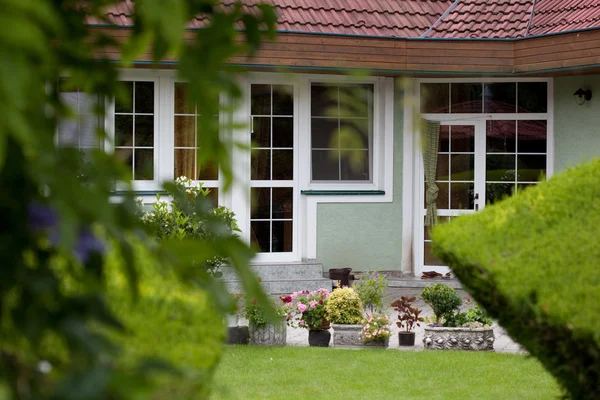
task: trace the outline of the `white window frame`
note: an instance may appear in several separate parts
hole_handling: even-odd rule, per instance
[[[555,147],[554,142],[554,78],[417,78],[412,80],[406,91],[412,95],[414,100],[411,105],[405,104],[404,136],[403,191],[403,249],[403,259],[402,272],[412,271],[417,276],[421,274],[423,258],[423,210],[424,194],[422,189],[424,184],[422,150],[419,129],[419,121],[413,121],[415,114],[423,118],[443,122],[483,123],[488,120],[547,120],[547,128],[546,175],[548,179],[554,174]],[[420,114],[420,83],[511,83],[514,82],[547,82],[547,113],[468,113],[454,114],[450,113],[436,114],[438,113]],[[427,268],[444,272],[448,271],[447,267]],[[480,165],[475,168],[486,167]]]

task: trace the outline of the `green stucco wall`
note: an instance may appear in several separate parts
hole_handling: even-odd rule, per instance
[[[317,214],[317,260],[322,263],[325,271],[331,268],[349,267],[356,271],[379,269],[389,271],[401,269],[402,253],[401,245],[402,219],[402,155],[403,99],[401,90],[396,90],[395,97],[394,138],[394,146],[393,203],[323,203],[318,205]]]
[[[554,78],[555,92],[554,98],[555,102],[554,112],[555,116],[555,172],[559,172],[565,169],[600,155],[600,75],[583,75],[579,76]],[[581,106],[577,105],[574,100],[573,93],[580,87],[584,89],[591,89],[593,94],[592,100]]]

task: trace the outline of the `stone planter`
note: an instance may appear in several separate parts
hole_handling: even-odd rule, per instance
[[[425,327],[423,342],[425,348],[435,350],[461,350],[484,351],[493,351],[493,344],[495,340],[493,329],[489,328],[466,328],[460,327],[456,328],[440,327]]]
[[[414,346],[415,342],[415,332],[398,332],[399,346]]]
[[[310,346],[323,347],[328,347],[330,342],[331,337],[331,333],[327,330],[310,330],[308,340]]]
[[[333,347],[358,347],[364,345],[361,341],[359,336],[362,329],[362,325],[340,324],[332,324],[333,329],[334,333],[333,338]]]
[[[234,345],[247,345],[249,342],[249,326],[235,326],[233,327],[228,327],[228,331],[226,343]]]
[[[276,324],[267,323],[265,326],[259,327],[252,323],[249,324],[250,345],[285,345],[287,337],[287,328],[286,319],[282,318],[280,322]]]

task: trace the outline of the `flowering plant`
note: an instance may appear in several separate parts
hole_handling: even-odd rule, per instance
[[[290,296],[282,296],[281,299],[290,309],[289,322],[291,326],[305,328],[311,330],[321,330],[323,323],[326,319],[325,305],[330,294],[328,290],[322,288],[312,292],[306,290],[292,293]]]
[[[259,327],[263,327],[270,321],[267,319],[265,306],[259,302],[254,298],[245,297],[245,316],[249,323]],[[271,305],[275,310],[277,315],[280,317],[285,317],[289,322],[290,316],[289,306],[287,303],[281,304],[272,299]]]
[[[359,280],[355,282],[354,287],[360,298],[364,309],[369,309],[371,312],[383,310],[383,296],[385,288],[387,287],[389,283],[386,277],[381,273],[377,271],[370,271],[364,273]]]
[[[395,323],[399,328],[403,328],[407,332],[411,332],[415,326],[420,327],[420,322],[424,322],[424,318],[420,316],[422,310],[416,307],[412,307],[412,304],[416,301],[416,297],[411,297],[403,296],[398,300],[394,301],[391,305],[398,313],[398,319],[399,321]]]
[[[384,314],[371,314],[362,319],[362,329],[360,335],[360,340],[363,342],[367,342],[381,340],[385,340],[391,336],[390,319]]]

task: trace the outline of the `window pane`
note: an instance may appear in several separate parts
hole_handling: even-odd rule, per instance
[[[293,148],[293,124],[294,120],[290,117],[273,117],[273,147],[282,147]]]
[[[369,139],[368,134],[370,130],[368,124],[368,119],[340,119],[340,148],[363,149],[369,149]]]
[[[484,113],[516,113],[516,83],[491,83],[484,85]]]
[[[124,92],[125,96],[120,98],[120,96],[115,99],[115,112],[120,113],[131,113],[133,110],[132,105],[133,107],[133,82],[122,82],[122,87],[124,88]]]
[[[135,152],[134,180],[154,180],[154,173],[153,150],[149,149],[136,149]]]
[[[251,86],[251,115],[271,115],[271,85],[253,84]]]
[[[272,219],[293,219],[293,188],[272,188]]]
[[[175,147],[195,147],[196,139],[195,135],[196,121],[195,117],[191,116],[175,116],[174,119],[175,124],[174,131],[174,135]]]
[[[518,82],[518,113],[547,113],[547,82]]]
[[[420,107],[421,113],[449,113],[450,91],[450,85],[447,83],[421,83],[420,96]]]
[[[482,113],[482,95],[483,85],[480,83],[451,83],[451,106],[450,113]]]
[[[312,150],[312,180],[340,180],[339,167],[339,150]]]
[[[503,120],[501,121],[487,121],[486,138],[486,151],[489,153],[493,152],[514,153],[516,150],[515,143],[516,135],[516,121]],[[524,122],[522,120],[518,123]]]
[[[323,149],[334,148],[339,148],[339,143],[335,134],[338,128],[338,120],[333,118],[312,118],[311,125],[311,134],[312,148],[315,149],[319,148]]]
[[[370,179],[369,172],[369,150],[350,150],[348,151],[343,151],[341,158],[341,180],[364,181]]]
[[[448,209],[449,207],[449,198],[450,198],[449,194],[450,188],[449,183],[443,182],[435,182],[439,189],[438,196],[438,197],[436,201],[436,206],[440,209]],[[425,199],[425,209],[426,207],[426,197]]]
[[[518,181],[535,182],[539,181],[542,176],[545,175],[546,169],[546,155],[519,155],[517,158],[517,163]]]
[[[514,155],[487,155],[486,160],[486,181],[515,181],[515,168],[516,168]]]
[[[196,158],[194,149],[175,149],[175,157],[174,174],[175,178],[182,176],[184,176],[194,180],[195,174],[195,160]]]
[[[293,86],[289,85],[273,85],[273,115],[284,115],[293,116]]]
[[[513,195],[515,190],[515,183],[487,183],[486,186],[486,203],[493,204],[497,202]]]
[[[133,163],[133,150],[131,149],[126,149],[120,148],[115,150],[115,154],[116,158],[122,162],[123,162],[123,164],[127,166],[130,171],[132,171]],[[134,177],[131,174],[130,178]]]
[[[475,156],[470,154],[462,154],[456,155],[452,154],[451,157],[451,180],[456,181],[469,181],[474,179],[474,168]]]
[[[154,144],[154,116],[143,116],[135,115],[135,146],[145,146],[152,147]]]
[[[271,205],[271,188],[251,188],[251,219],[271,219],[271,213],[270,209]]]
[[[358,117],[367,118],[370,112],[373,87],[372,85],[351,85],[347,86],[339,86],[339,104],[340,108],[339,112],[341,117]]]
[[[474,209],[474,183],[450,183],[450,205],[451,209],[455,210]]]
[[[270,221],[251,221],[251,241],[253,246],[257,248],[261,252],[270,252]]]
[[[115,115],[115,146],[133,146],[133,116],[129,115]]]
[[[203,164],[198,164],[196,180],[206,181],[209,180],[218,180],[218,166],[214,163],[205,163]]]
[[[445,181],[449,180],[449,173],[450,169],[449,162],[449,154],[438,154],[437,160],[436,179],[437,180]]]
[[[187,103],[187,84],[178,82],[174,84],[174,91],[175,103],[174,114],[195,114],[194,107],[190,107]]]
[[[255,147],[267,148],[271,147],[271,117],[253,117],[253,127],[251,134],[252,146]]]
[[[293,180],[293,150],[272,150],[273,165],[272,178],[274,180]]]
[[[135,82],[135,113],[154,113],[154,82]]]
[[[328,116],[337,117],[339,113],[338,108],[338,103],[339,99],[338,92],[338,87],[330,85],[313,83],[311,86],[311,116]]]
[[[465,126],[457,125],[455,126],[450,126],[451,138],[451,152],[475,152],[475,130],[473,126]]]
[[[545,153],[547,150],[547,121],[538,120],[534,121],[518,121],[518,153]]]
[[[432,249],[432,242],[424,242],[424,265],[431,266],[443,266],[446,264],[445,263],[441,261],[438,257],[433,254]]]
[[[450,127],[447,125],[442,125],[441,127],[440,125],[439,146],[438,151],[441,152],[449,152],[450,150]]]
[[[292,243],[293,233],[293,221],[272,221],[272,252],[291,252],[293,247],[293,241]]]
[[[271,170],[271,150],[253,150],[251,160],[251,180],[270,180],[271,178],[270,174]]]

